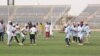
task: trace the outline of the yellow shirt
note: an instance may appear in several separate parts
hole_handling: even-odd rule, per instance
[[[44,29],[44,25],[39,25],[40,32],[41,31],[45,30]]]

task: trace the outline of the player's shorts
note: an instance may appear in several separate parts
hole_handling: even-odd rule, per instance
[[[50,37],[50,32],[46,32],[46,37]]]

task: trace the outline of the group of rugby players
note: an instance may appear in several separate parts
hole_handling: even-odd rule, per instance
[[[70,42],[75,43],[76,42],[77,44],[77,41],[79,45],[83,45],[85,43],[89,43],[88,39],[90,32],[90,28],[88,24],[86,22],[85,25],[83,21],[79,22],[81,23],[75,23],[71,24],[69,21],[65,26],[65,30],[64,31],[66,35],[66,40],[65,38],[66,44],[66,46],[69,46],[70,44]],[[74,40],[71,40],[71,38],[72,36],[73,38],[72,39]]]
[[[52,29],[52,24],[48,22],[44,25],[45,24],[40,23],[39,25],[38,23],[34,24],[31,22],[29,22],[22,27],[23,26],[21,26],[17,23],[11,22],[13,21],[8,21],[8,24],[6,25],[5,26],[2,20],[0,22],[0,42],[4,42],[4,33],[7,33],[7,38],[8,36],[7,41],[7,45],[10,46],[11,46],[11,43],[14,37],[15,38],[14,42],[15,41],[20,45],[24,45],[24,43],[28,34],[29,38],[30,36],[30,45],[35,45],[37,34],[38,32],[39,34],[39,32],[43,34],[44,33],[45,33],[45,37],[48,38],[53,35],[53,30],[52,32],[53,27]],[[38,37],[39,37],[39,36],[38,35]],[[21,37],[22,38],[20,38],[20,37]],[[21,42],[20,40],[21,39]]]
[[[14,37],[15,38],[14,42],[15,41],[20,45],[24,45],[24,41],[26,40],[27,34],[30,38],[30,43],[31,45],[35,45],[36,39],[36,37],[40,37],[36,35],[38,34],[36,33],[40,33],[39,32],[43,34],[44,32],[47,39],[48,38],[52,36],[53,36],[53,28],[52,24],[47,22],[44,26],[42,23],[38,24],[39,23],[35,24],[32,24],[32,22],[28,22],[28,23],[23,26],[25,27],[20,27],[19,24],[15,23],[14,23],[11,21],[9,21],[7,25],[6,24],[6,28],[5,26],[3,22],[4,21],[0,21],[0,41],[3,42],[4,42],[4,34],[6,31],[8,39],[7,40],[7,45],[10,46],[11,46],[11,43]],[[90,28],[88,24],[86,23],[85,25],[82,20],[80,23],[75,23],[71,24],[69,21],[64,27],[64,31],[66,35],[65,42],[66,40],[66,46],[70,46],[70,42],[75,43],[79,43],[77,44],[82,45],[86,42],[89,43],[88,39],[90,32]],[[21,41],[19,41],[19,39],[21,36]],[[71,38],[72,37],[74,38]]]

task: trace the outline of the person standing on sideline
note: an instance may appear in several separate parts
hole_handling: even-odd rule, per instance
[[[47,22],[45,26],[45,32],[46,38],[50,37],[50,26],[48,22]]]
[[[50,36],[54,37],[53,36],[53,25],[50,23],[49,22],[50,28]]]
[[[41,23],[39,25],[39,30],[40,34],[42,34],[43,36],[44,32],[44,25],[45,24]]]
[[[30,30],[30,42],[31,46],[33,43],[35,46],[36,40],[35,41],[36,37],[35,39],[37,32],[36,25],[33,25],[31,29]]]
[[[0,22],[0,42],[4,42],[4,39],[5,27],[2,19]]]

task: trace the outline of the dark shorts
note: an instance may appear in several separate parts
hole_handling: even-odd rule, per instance
[[[50,32],[46,32],[46,37],[50,37]]]

